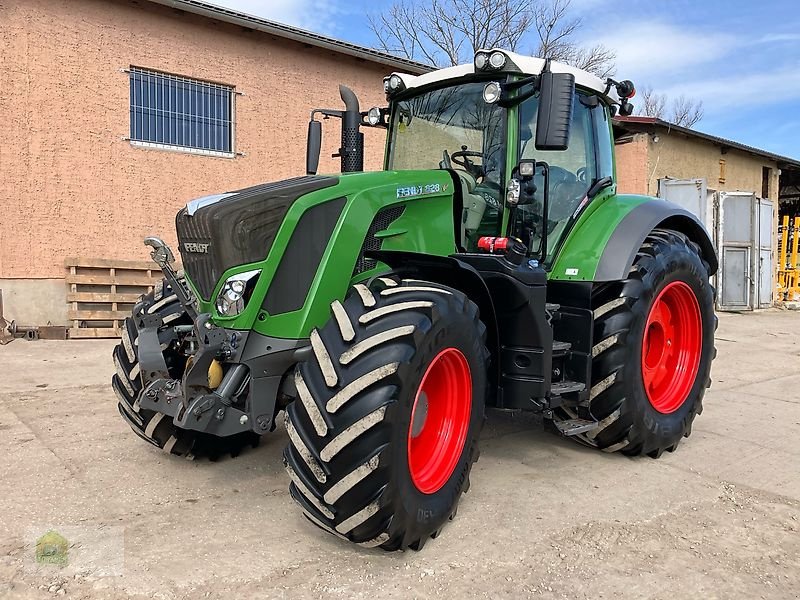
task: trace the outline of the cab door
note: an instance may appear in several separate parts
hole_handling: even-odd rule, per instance
[[[576,91],[573,104],[573,116],[569,144],[565,151],[540,151],[535,149],[536,121],[539,104],[538,95],[521,102],[519,112],[520,142],[517,160],[533,160],[548,164],[548,198],[547,215],[543,215],[545,177],[543,168],[538,168],[535,179],[536,190],[533,203],[517,207],[512,229],[515,236],[521,238],[528,245],[531,256],[537,256],[544,259],[545,265],[550,264],[578,215],[588,201],[587,193],[597,181],[604,177],[613,177],[613,161],[610,118],[607,107],[595,96]],[[547,233],[547,249],[540,247],[545,226]]]

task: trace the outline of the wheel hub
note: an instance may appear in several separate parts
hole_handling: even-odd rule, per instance
[[[428,413],[428,400],[427,395],[424,391],[420,391],[419,395],[414,407],[412,424],[411,427],[411,437],[416,438],[419,436],[426,422]]]
[[[667,285],[657,296],[649,312],[644,332],[641,364],[644,387],[649,401],[656,410],[665,414],[674,412],[685,402],[695,381],[699,368],[702,346],[702,324],[699,304],[692,288],[683,281],[676,281]]]
[[[413,404],[407,442],[409,471],[413,483],[421,493],[431,494],[441,489],[453,473],[463,451],[469,427],[472,398],[472,384],[470,368],[464,355],[457,348],[447,348],[439,353],[430,363],[422,379]]]

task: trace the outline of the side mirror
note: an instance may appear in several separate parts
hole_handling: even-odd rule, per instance
[[[568,149],[572,117],[575,87],[575,78],[573,74],[545,72],[540,75],[540,90],[535,142],[535,149],[543,151],[562,151]]]
[[[313,119],[309,122],[307,140],[306,169],[307,175],[315,175],[318,171],[321,150],[322,136],[322,122]]]

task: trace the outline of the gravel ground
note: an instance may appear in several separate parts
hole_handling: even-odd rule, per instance
[[[482,454],[456,520],[420,552],[390,553],[354,548],[313,528],[290,500],[280,455],[286,439],[282,428],[265,438],[260,447],[234,459],[192,462],[164,455],[135,437],[117,413],[110,383],[112,341],[16,342],[0,349],[0,597],[5,598],[412,598],[462,597],[511,598],[800,598],[800,398],[800,320],[796,312],[767,311],[754,314],[721,314],[711,389],[691,437],[674,453],[655,460],[600,454],[542,432],[536,418],[492,412],[482,439]],[[40,564],[34,560],[37,538],[53,528],[71,543],[68,566]]]

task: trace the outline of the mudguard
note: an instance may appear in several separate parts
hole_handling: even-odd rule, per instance
[[[409,275],[420,279],[433,281],[460,290],[479,307],[481,319],[487,327],[487,346],[493,358],[497,358],[500,352],[498,323],[493,300],[485,281],[474,267],[451,256],[440,256],[411,252],[390,250],[368,252],[368,255],[386,264],[395,272],[403,276]],[[499,378],[499,373],[496,368],[499,364],[499,360],[494,360],[495,372],[490,373],[490,379],[495,385]]]
[[[550,269],[550,279],[599,282],[623,280],[627,276],[639,249],[647,236],[656,228],[670,229],[681,232],[700,246],[702,256],[709,266],[709,276],[717,271],[718,261],[711,238],[697,217],[683,208],[665,200],[643,196],[623,195],[612,195],[599,201],[593,210],[588,210],[580,217],[558,253]]]

